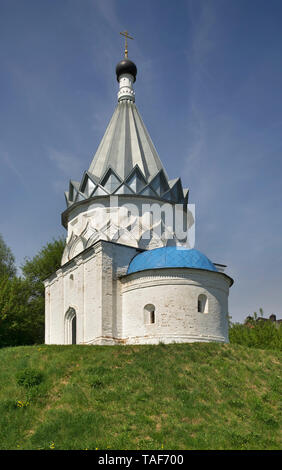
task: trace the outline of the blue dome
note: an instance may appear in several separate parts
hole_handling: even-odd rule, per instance
[[[149,269],[170,268],[190,268],[203,269],[211,271],[217,271],[217,270],[213,263],[202,253],[198,250],[194,249],[188,249],[184,247],[174,247],[164,247],[146,251],[136,255],[129,264],[127,274],[129,274]]]

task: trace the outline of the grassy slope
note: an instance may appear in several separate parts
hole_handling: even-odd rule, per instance
[[[278,410],[281,368],[279,353],[232,345],[195,343],[151,346],[40,346],[7,348],[0,350],[0,449],[96,449],[272,449],[281,448]],[[17,373],[28,367],[39,369],[43,374],[43,380],[40,385],[28,389],[17,383]],[[17,406],[17,401],[26,406]]]

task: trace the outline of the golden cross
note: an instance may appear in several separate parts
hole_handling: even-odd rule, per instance
[[[134,38],[130,36],[129,37],[128,31],[123,31],[125,32],[120,32],[121,35],[125,36],[125,58],[128,58],[128,51],[127,46],[128,48],[127,40],[128,38],[133,40]]]

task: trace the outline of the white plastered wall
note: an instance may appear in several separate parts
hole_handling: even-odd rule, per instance
[[[70,308],[74,309],[76,314],[76,326],[77,330],[76,339],[77,344],[114,344],[122,338],[122,319],[120,285],[118,281],[118,276],[125,275],[131,259],[138,251],[134,248],[103,241],[99,241],[95,245],[74,258],[63,266],[45,281],[45,344],[67,344],[66,323],[66,315]]]
[[[66,332],[65,317],[70,308],[75,309],[77,320],[77,344],[135,344],[201,341],[228,341],[228,296],[231,279],[223,273],[187,268],[176,268],[152,270],[126,275],[127,269],[131,260],[140,250],[132,247],[104,241],[100,241],[62,267],[45,282],[46,290],[46,316],[45,339],[46,344],[66,344]],[[149,304],[155,305],[155,324],[148,324],[145,320],[144,307]],[[202,294],[207,296],[208,307],[206,313],[198,313],[198,297]]]
[[[179,268],[167,269],[149,270],[129,275],[122,279],[123,335],[127,344],[144,343],[159,343],[205,341],[215,341],[228,342],[228,294],[231,281],[229,277],[221,273],[197,269]],[[144,307],[148,304],[155,305],[155,324],[145,324]],[[206,295],[208,304],[207,314],[198,312],[198,298],[200,294]]]

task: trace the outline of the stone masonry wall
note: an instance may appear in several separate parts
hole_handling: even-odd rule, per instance
[[[190,269],[162,269],[144,271],[130,275],[123,279],[123,335],[127,343],[156,343],[160,342],[221,341],[228,342],[228,302],[229,278],[223,274],[204,270]],[[146,324],[144,308],[148,304],[155,305],[155,324]],[[198,313],[198,297],[201,293],[207,296],[208,304],[208,313]]]

